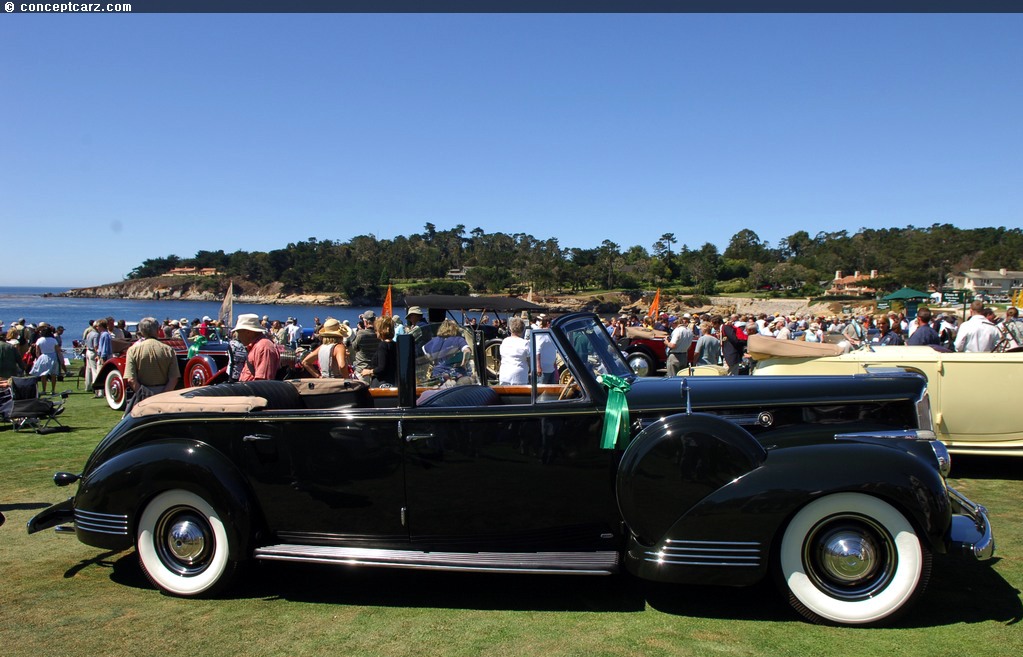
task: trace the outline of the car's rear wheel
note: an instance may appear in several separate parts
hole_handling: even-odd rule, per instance
[[[642,377],[653,376],[656,371],[655,366],[651,358],[642,352],[635,352],[627,355],[627,362],[631,370],[637,375]]]
[[[189,491],[177,489],[158,494],[145,508],[138,522],[136,546],[143,569],[149,579],[155,586],[172,595],[188,597],[212,594],[226,586],[237,564],[230,557],[230,541],[220,513],[203,498]]]
[[[126,405],[127,393],[126,383],[121,372],[116,369],[112,369],[107,374],[104,381],[104,397],[110,408],[116,411],[123,411]]]
[[[931,553],[904,515],[889,504],[872,496],[856,493],[837,493],[811,502],[796,514],[784,532],[779,554],[780,574],[791,604],[801,615],[814,622],[861,625],[888,620],[907,609],[926,587],[931,570]]]

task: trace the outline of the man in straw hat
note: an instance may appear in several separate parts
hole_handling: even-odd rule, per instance
[[[276,346],[267,336],[260,323],[258,314],[241,314],[233,330],[237,335],[240,342],[246,347],[248,355],[239,376],[239,381],[268,380],[274,380],[280,367],[280,355]]]

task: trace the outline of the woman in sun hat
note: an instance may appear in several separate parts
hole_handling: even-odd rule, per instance
[[[349,329],[335,318],[328,318],[324,323],[318,334],[321,344],[316,350],[312,350],[302,361],[303,368],[312,376],[316,378],[350,378],[350,369],[348,361],[348,354],[344,342],[349,333]]]

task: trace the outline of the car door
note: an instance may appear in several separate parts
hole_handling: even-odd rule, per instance
[[[398,437],[398,413],[377,411],[373,413],[324,414],[250,424],[241,440],[242,462],[261,505],[268,527],[281,538],[297,542],[350,544],[391,542],[408,544],[408,532],[403,524],[404,486],[402,467],[402,447]]]
[[[614,499],[614,475],[619,454],[599,448],[599,434],[603,420],[603,411],[587,398],[563,399],[538,392],[534,386],[495,386],[496,404],[463,406],[422,406],[407,410],[402,420],[408,523],[413,548],[441,550],[560,551],[614,549],[618,514]]]
[[[932,401],[937,411],[939,435],[952,446],[968,447],[972,443],[986,443],[995,446],[1023,441],[1023,424],[1016,412],[1020,390],[1023,385],[1023,361],[1018,354],[988,353],[968,353],[939,354],[938,363],[940,392]]]

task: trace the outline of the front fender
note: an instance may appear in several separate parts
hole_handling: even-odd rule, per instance
[[[837,492],[859,492],[883,499],[901,511],[920,533],[920,538],[936,552],[945,553],[944,536],[951,522],[951,509],[943,478],[934,467],[908,452],[877,444],[829,443],[772,450],[762,466],[729,483],[697,503],[652,544],[633,539],[626,560],[627,568],[641,577],[663,581],[732,584],[751,584],[766,573],[770,556],[790,518],[801,508],[815,499]],[[707,563],[672,566],[664,563],[663,554],[682,546],[712,546],[718,558],[728,550],[744,555],[744,561],[726,564],[737,567],[708,569],[699,566],[724,565]],[[713,556],[709,550],[703,556],[709,560]],[[660,564],[653,555],[662,555]]]
[[[663,536],[676,521],[700,501],[734,480],[759,467],[766,457],[766,451],[752,435],[737,424],[713,415],[696,413],[673,415],[656,422],[639,433],[626,450],[619,465],[616,488],[620,513],[632,532],[643,540],[651,543]]]
[[[156,495],[169,489],[184,489],[203,497],[226,517],[225,525],[237,554],[231,554],[232,558],[241,559],[247,554],[254,529],[261,522],[248,484],[236,466],[221,453],[205,443],[193,440],[167,440],[143,445],[116,455],[95,467],[81,480],[74,502],[77,536],[83,543],[110,549],[122,549],[133,545],[137,519],[145,505]],[[97,529],[97,522],[80,522],[82,518],[99,519],[110,526]]]
[[[108,373],[113,370],[117,370],[123,375],[125,367],[125,358],[122,356],[115,356],[102,363],[92,383],[93,390],[103,390]]]

